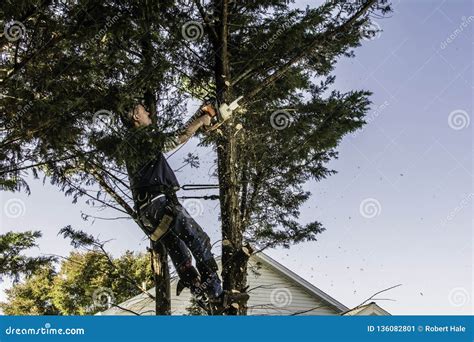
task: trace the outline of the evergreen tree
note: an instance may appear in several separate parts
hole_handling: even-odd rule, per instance
[[[37,270],[50,264],[56,258],[43,256],[37,257],[32,257],[24,255],[23,252],[28,249],[35,247],[39,247],[36,240],[42,236],[41,231],[27,231],[25,232],[8,232],[4,234],[0,234],[0,280],[5,277],[12,279],[14,282],[18,282],[22,276],[30,276]]]
[[[336,147],[344,135],[361,127],[370,103],[368,91],[359,90],[342,93],[331,89],[335,77],[331,74],[339,57],[352,57],[363,36],[376,34],[370,25],[372,17],[383,15],[390,10],[385,0],[348,1],[331,0],[316,8],[295,9],[285,0],[240,1],[236,0],[188,1],[22,1],[5,1],[2,6],[9,35],[1,38],[6,51],[2,56],[5,94],[2,103],[3,142],[0,148],[2,159],[2,185],[8,189],[26,189],[21,170],[43,171],[50,179],[75,200],[85,195],[93,203],[115,208],[135,219],[136,214],[132,207],[124,158],[124,127],[120,120],[136,98],[140,98],[152,112],[154,121],[165,131],[176,128],[182,120],[183,100],[215,98],[218,103],[231,102],[243,94],[242,106],[233,119],[212,134],[201,138],[202,144],[215,148],[220,190],[220,216],[222,223],[222,255],[224,288],[245,291],[247,259],[252,246],[261,249],[280,245],[286,247],[304,241],[313,241],[324,228],[316,221],[303,225],[298,220],[300,207],[311,195],[302,187],[308,179],[320,180],[334,172],[325,166],[330,159],[337,157]],[[154,267],[163,271],[157,279],[161,296],[161,313],[170,313],[166,297],[166,268]],[[165,265],[164,250],[156,252],[155,263]],[[245,307],[229,313],[245,314]],[[88,190],[95,184],[97,191]],[[16,25],[20,30],[10,30]]]

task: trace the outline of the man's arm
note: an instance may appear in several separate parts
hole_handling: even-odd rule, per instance
[[[195,134],[197,130],[203,126],[207,126],[211,125],[211,117],[217,114],[212,106],[207,105],[202,107],[201,107],[200,111],[205,114],[198,117],[194,116],[184,125],[184,129],[179,131],[175,134],[165,140],[162,152],[168,152],[176,148],[180,145],[184,143],[189,139]]]
[[[210,119],[209,115],[205,114],[204,115],[197,118],[192,119],[185,124],[185,128],[178,136],[178,140],[179,144],[183,144],[184,143],[194,135],[198,129],[202,127],[204,125],[209,125],[208,121],[210,121]]]

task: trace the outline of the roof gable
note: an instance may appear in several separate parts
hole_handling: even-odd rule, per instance
[[[348,308],[326,293],[321,290],[298,275],[267,255],[263,253],[260,253],[252,256],[255,261],[264,263],[266,266],[270,267],[283,276],[289,278],[293,282],[310,293],[313,296],[320,299],[320,300],[333,307],[336,311],[343,312],[349,310]]]
[[[247,276],[250,298],[248,304],[248,315],[339,315],[348,310],[344,305],[265,254],[259,253],[250,257]],[[100,313],[104,315],[128,315],[133,314],[131,311],[144,315],[153,315],[155,302],[151,298],[143,293]],[[188,313],[186,308],[190,306],[191,295],[186,288],[178,298],[176,294],[176,277],[171,280],[171,299],[173,315],[184,315]],[[154,294],[154,287],[147,292]]]
[[[367,304],[359,306],[346,312],[342,313],[343,316],[366,316],[370,315],[379,316],[391,315],[391,314],[379,306],[374,302],[372,302]]]

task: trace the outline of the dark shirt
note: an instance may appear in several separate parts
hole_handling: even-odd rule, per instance
[[[135,128],[130,131],[127,137],[126,143],[127,147],[127,166],[130,177],[130,183],[133,196],[136,202],[143,202],[144,194],[153,195],[160,193],[168,192],[172,193],[178,190],[180,186],[174,173],[162,152],[168,152],[179,146],[177,135],[160,132],[157,127],[151,125],[143,128]]]

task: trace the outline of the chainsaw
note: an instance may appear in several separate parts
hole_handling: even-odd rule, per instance
[[[218,106],[213,106],[216,110],[216,114],[211,117],[211,125],[204,128],[204,133],[208,133],[217,129],[224,123],[229,119],[230,119],[232,115],[234,110],[240,106],[238,102],[244,97],[240,96],[229,104],[225,103]],[[207,103],[212,104],[211,101]]]

